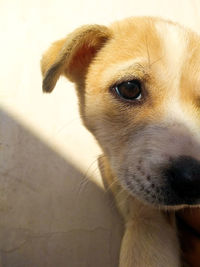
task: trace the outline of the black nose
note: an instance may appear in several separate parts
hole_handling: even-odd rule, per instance
[[[168,168],[165,173],[165,175],[169,183],[175,194],[177,194],[179,197],[189,199],[187,198],[196,199],[200,197],[200,161],[198,161],[191,157],[187,156],[182,156],[172,161],[171,165]]]

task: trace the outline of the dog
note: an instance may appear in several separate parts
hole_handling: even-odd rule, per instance
[[[125,231],[122,241],[119,262],[119,267],[182,267],[185,259],[193,266],[200,266],[189,254],[183,260],[177,224],[177,218],[186,219],[191,215],[190,211],[185,213],[181,211],[177,217],[177,211],[187,208],[197,210],[197,217],[200,218],[198,209],[200,202],[200,91],[200,36],[188,29],[176,23],[155,17],[133,17],[114,23],[109,27],[101,25],[87,25],[77,29],[65,38],[54,43],[42,57],[41,66],[43,77],[43,92],[51,92],[62,74],[75,84],[79,99],[80,115],[85,126],[95,137],[103,151],[103,155],[99,157],[99,166],[103,179],[111,190],[116,201],[117,206],[124,220]]]

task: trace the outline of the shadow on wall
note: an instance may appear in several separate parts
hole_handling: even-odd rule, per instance
[[[90,180],[85,181],[85,175],[63,158],[3,111],[1,109],[0,114],[0,185],[0,266],[7,267],[53,267],[57,266],[62,267],[117,267],[119,247],[121,237],[122,227],[118,214],[113,206],[109,195],[105,194],[103,190]]]

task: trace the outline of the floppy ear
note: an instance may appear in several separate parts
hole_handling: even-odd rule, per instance
[[[43,77],[43,92],[51,92],[54,88],[58,79],[59,79],[60,75],[65,75],[69,79],[74,82],[79,83],[83,82],[86,73],[89,65],[92,59],[96,53],[111,36],[111,34],[108,28],[104,26],[96,25],[86,25],[76,30],[67,36],[67,38],[58,41],[54,43],[44,55],[41,61],[41,66]]]

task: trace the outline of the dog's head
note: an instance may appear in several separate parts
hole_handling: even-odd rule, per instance
[[[199,73],[200,67],[200,36],[176,24],[156,18],[141,17],[143,18],[132,18],[115,23],[108,28],[104,26],[95,25],[85,26],[75,31],[66,38],[53,44],[42,59],[42,71],[44,76],[43,89],[46,93],[52,91],[60,75],[64,75],[76,84],[80,105],[80,111],[84,124],[94,135],[98,141],[109,161],[113,172],[129,193],[149,203],[162,206],[193,205],[200,203],[200,77]]]

